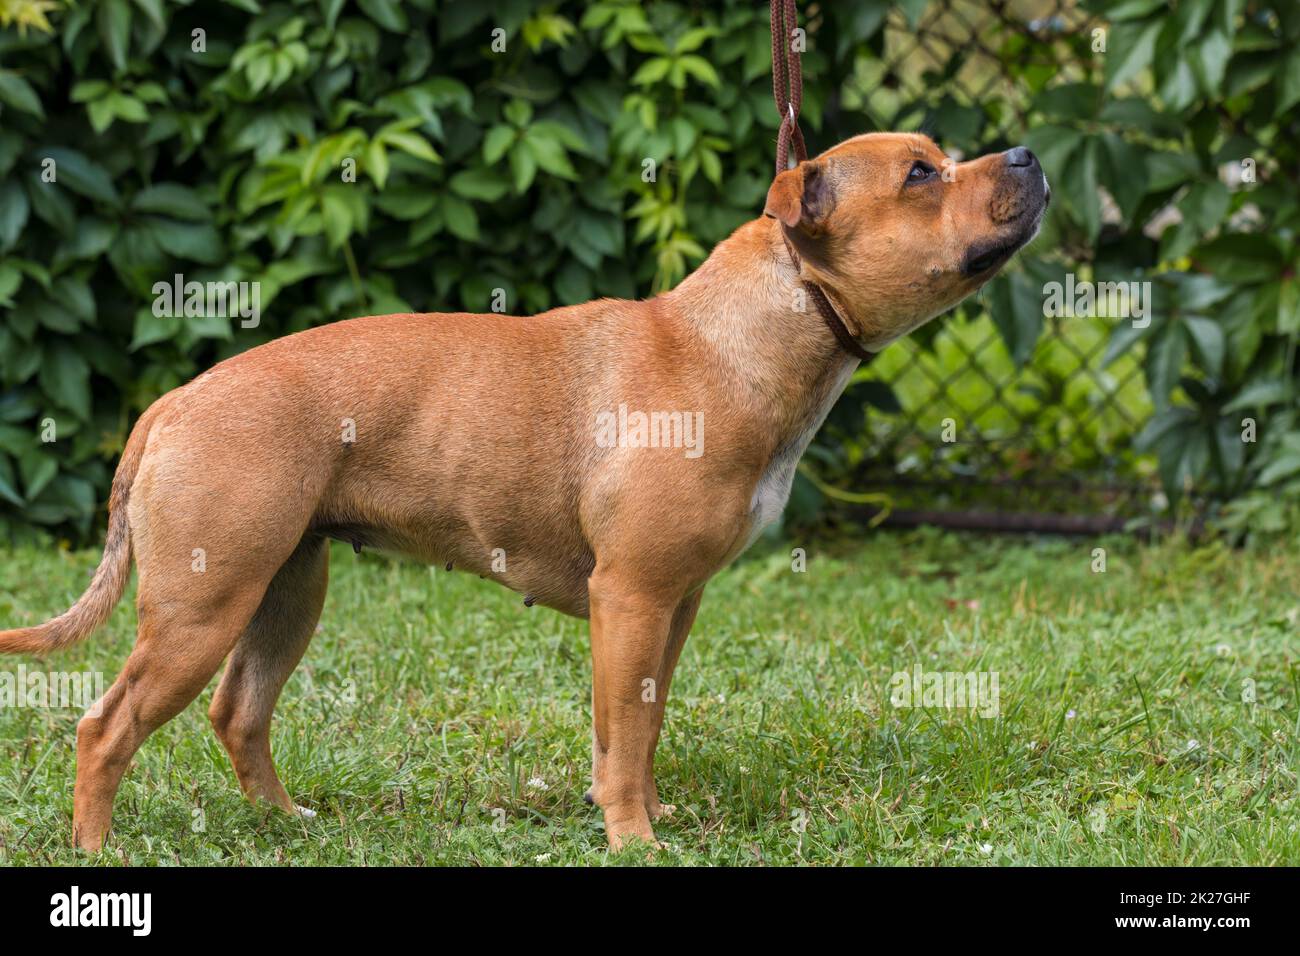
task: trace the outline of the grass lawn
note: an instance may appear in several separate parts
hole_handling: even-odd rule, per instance
[[[1300,745],[1296,657],[1300,650],[1300,549],[1248,552],[1112,541],[995,540],[935,533],[877,533],[836,544],[808,544],[807,572],[793,573],[787,548],[759,553],[712,582],[673,687],[657,766],[660,792],[678,811],[657,827],[666,864],[1272,864],[1300,862]],[[104,862],[140,864],[596,864],[644,861],[644,851],[607,855],[598,811],[582,803],[590,769],[589,658],[585,624],[535,606],[486,581],[338,549],[321,629],[281,700],[272,740],[289,792],[320,815],[307,822],[246,805],[205,714],[212,690],[146,742],[123,785]],[[0,864],[75,864],[69,843],[77,711],[0,708]],[[0,553],[0,626],[33,623],[64,610],[82,589],[99,554],[26,548]],[[997,672],[1000,716],[985,719],[966,709],[892,706],[890,676],[919,664],[926,671]],[[134,639],[134,609],[125,599],[104,631],[38,667],[116,674]],[[1098,544],[1107,548],[1105,573],[1090,568]],[[15,673],[22,660],[5,658],[0,668]]]

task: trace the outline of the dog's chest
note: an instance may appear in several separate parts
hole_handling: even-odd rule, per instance
[[[819,390],[802,423],[792,437],[779,445],[760,477],[751,499],[749,512],[750,528],[742,550],[747,549],[768,526],[779,517],[787,504],[798,464],[811,441],[825,420],[858,364],[856,360],[846,357],[841,368],[829,375]]]

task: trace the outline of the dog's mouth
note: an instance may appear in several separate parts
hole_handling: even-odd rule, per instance
[[[984,276],[995,271],[1005,264],[1021,248],[1033,237],[1037,230],[1037,222],[1033,226],[1011,238],[996,238],[976,243],[968,249],[961,268],[961,274],[968,279]]]
[[[986,276],[1000,268],[1020,249],[1031,241],[1036,235],[1050,200],[1050,190],[1048,190],[1037,208],[1024,218],[1023,224],[1013,235],[995,237],[977,242],[968,247],[961,266],[962,277],[971,278]]]
[[[995,241],[978,243],[968,249],[961,270],[963,276],[969,278],[976,277],[996,269],[1007,262],[1023,243],[1016,241]]]
[[[1017,178],[1014,184],[996,194],[991,212],[993,223],[1009,228],[1009,232],[975,242],[967,249],[960,268],[961,275],[966,278],[987,278],[1004,264],[1020,249],[1035,237],[1051,200],[1051,189],[1046,177],[1035,164],[1031,168],[1039,173],[1036,178],[1025,181]]]

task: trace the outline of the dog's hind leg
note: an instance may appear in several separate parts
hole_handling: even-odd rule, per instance
[[[262,800],[290,812],[298,810],[278,777],[270,751],[270,727],[273,711],[283,687],[307,648],[322,610],[328,580],[328,540],[309,534],[275,575],[259,607],[237,643],[209,709],[210,721],[230,756],[243,792],[250,801]]]
[[[139,746],[155,730],[193,701],[208,683],[256,610],[265,588],[265,580],[239,580],[229,576],[222,585],[197,589],[193,583],[166,576],[156,577],[141,570],[137,643],[118,677],[102,699],[78,724],[73,828],[75,845],[88,851],[99,851],[110,826],[114,798],[122,777]]]

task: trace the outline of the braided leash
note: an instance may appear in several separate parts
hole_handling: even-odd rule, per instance
[[[774,99],[781,121],[778,132],[775,169],[777,175],[787,170],[792,146],[797,163],[807,160],[807,149],[798,124],[802,95],[802,79],[799,53],[794,44],[797,26],[796,0],[770,0]],[[822,288],[811,280],[801,279],[806,293],[843,349],[865,365],[875,357],[875,353],[867,352],[854,338]],[[800,271],[800,259],[786,235],[784,226],[780,226],[782,236],[796,271]]]
[[[807,151],[798,123],[802,97],[801,61],[794,47],[795,31],[797,27],[796,0],[770,0],[774,99],[781,122],[777,138],[776,173],[787,170],[790,147],[793,143],[796,161],[801,162],[807,159]]]
[[[778,132],[775,170],[778,175],[787,169],[792,145],[797,163],[807,160],[807,151],[798,123],[802,94],[802,80],[799,55],[794,46],[796,19],[796,0],[770,0],[774,98],[781,122]],[[801,279],[804,289],[842,348],[860,361],[864,368],[877,354],[866,351],[854,338],[820,286],[809,280]],[[798,464],[798,470],[826,496],[849,503],[880,505],[880,511],[867,523],[873,529],[887,518],[893,507],[888,494],[849,492],[830,485],[821,479],[805,461]],[[783,224],[777,224],[797,274],[801,269],[800,259],[790,242]]]

